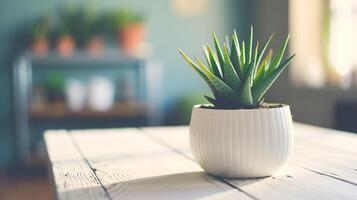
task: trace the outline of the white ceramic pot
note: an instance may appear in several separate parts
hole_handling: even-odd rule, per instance
[[[91,79],[88,85],[88,104],[91,109],[102,112],[111,109],[114,104],[115,88],[113,84],[108,78],[100,76],[96,76]]]
[[[250,178],[270,176],[284,164],[291,150],[293,143],[293,128],[290,107],[286,105],[274,108],[248,109],[238,109],[230,110],[203,108],[199,105],[195,105],[193,109],[191,118],[190,129],[190,145],[195,159],[206,172],[216,176],[234,178]]]
[[[70,109],[71,110],[76,112],[81,110],[84,108],[86,97],[86,92],[85,85],[80,81],[72,79],[71,79],[67,81],[66,86],[66,97],[67,103]]]

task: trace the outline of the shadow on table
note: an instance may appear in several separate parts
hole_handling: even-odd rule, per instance
[[[106,191],[110,196],[111,199],[199,199],[203,198],[216,199],[229,199],[239,197],[247,197],[245,193],[240,191],[213,177],[201,171],[202,172],[191,172],[148,177],[137,179],[133,179],[122,174],[101,174],[101,181],[104,186]],[[109,199],[102,188],[97,186],[93,187],[81,187],[77,189],[69,189],[60,191],[59,196],[68,199],[84,198],[88,195],[93,198],[104,199]],[[243,181],[245,185],[252,184],[263,179],[238,179]]]
[[[178,199],[193,199],[207,197],[218,197],[222,198],[235,197],[238,193],[244,196],[244,194],[213,177],[203,172],[190,172],[186,173],[183,173],[149,177],[139,179],[125,180],[105,186],[107,190],[114,198],[123,199],[130,197],[130,199],[165,199],[175,197]],[[248,183],[252,183],[262,180],[260,179],[250,179]]]

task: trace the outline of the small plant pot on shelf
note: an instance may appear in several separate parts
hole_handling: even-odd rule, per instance
[[[206,172],[215,176],[233,178],[253,178],[270,176],[281,167],[284,165],[293,146],[293,128],[290,107],[286,105],[276,106],[269,108],[245,109],[219,109],[202,107],[201,105],[197,105],[193,108],[190,126],[190,145],[195,159]]]
[[[72,55],[73,51],[74,51],[75,45],[72,37],[68,36],[63,36],[58,39],[56,49],[57,47],[57,51],[61,56],[65,56],[66,57]]]
[[[48,41],[45,39],[38,39],[34,40],[31,44],[31,50],[35,55],[40,56],[45,56],[43,55],[47,54],[48,50]]]
[[[145,28],[144,24],[140,23],[132,23],[134,24],[129,24],[125,26],[120,28],[118,31],[118,39],[119,45],[123,50],[125,53],[132,54],[139,48],[142,43],[144,39],[145,32]]]
[[[104,45],[103,39],[99,37],[95,36],[96,37],[92,37],[89,41],[87,45],[87,51],[90,55],[95,56],[99,55],[102,52]]]

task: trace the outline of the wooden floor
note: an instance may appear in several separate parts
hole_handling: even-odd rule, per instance
[[[27,174],[23,175],[19,175],[13,172],[2,171],[0,174],[0,200],[26,200],[24,199],[33,200],[48,200],[52,199],[52,197],[49,185],[47,176],[42,174],[38,175]]]

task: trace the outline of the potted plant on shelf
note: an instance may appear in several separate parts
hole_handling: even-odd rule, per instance
[[[119,45],[125,53],[133,54],[137,51],[144,39],[145,31],[144,19],[142,15],[138,14],[135,13],[129,10],[119,10],[115,12],[113,12],[111,17],[112,25],[114,29],[114,31],[117,31],[117,38]]]
[[[61,7],[58,12],[59,22],[59,24],[56,47],[58,53],[63,56],[68,56],[72,55],[73,52],[75,47],[75,43],[73,37],[73,33],[76,26],[77,26],[76,21],[76,10],[70,7]]]
[[[59,55],[67,57],[68,56],[72,55],[73,51],[74,51],[75,45],[73,38],[70,34],[66,34],[62,33],[64,34],[60,34],[58,38],[57,37],[56,49]]]
[[[98,21],[96,13],[93,7],[87,5],[83,7],[77,7],[72,20],[72,21],[77,25],[73,26],[73,37],[74,37],[79,48],[86,48],[87,51],[92,55],[96,55],[100,52],[104,45],[102,39],[99,35],[99,31],[97,25]]]
[[[254,47],[253,40],[253,29],[252,27],[247,47],[245,41],[240,42],[235,31],[232,37],[232,42],[229,49],[228,41],[221,47],[213,30],[212,35],[216,53],[213,52],[209,45],[204,45],[204,52],[207,63],[207,67],[197,58],[193,61],[180,50],[179,51],[184,59],[199,75],[209,85],[214,97],[204,96],[212,104],[204,105],[194,105],[190,125],[190,144],[194,157],[204,170],[213,175],[234,178],[249,178],[269,176],[284,164],[290,152],[293,142],[293,130],[290,109],[288,105],[263,103],[263,96],[292,59],[293,55],[283,61],[283,56],[289,39],[288,35],[274,56],[271,49],[265,54],[273,35],[271,35],[260,50],[258,41]]]
[[[63,76],[55,73],[50,75],[48,78],[44,83],[46,90],[48,102],[50,106],[50,112],[52,112],[56,114],[63,113],[64,103],[64,95],[65,81]]]
[[[93,56],[96,56],[100,54],[103,50],[105,46],[104,40],[103,39],[103,35],[105,31],[102,29],[105,29],[105,25],[102,25],[108,22],[104,21],[103,21],[102,17],[97,15],[96,15],[94,20],[88,28],[88,32],[90,33],[88,39],[86,43],[86,49],[89,54]]]
[[[41,56],[45,55],[48,51],[48,35],[49,31],[50,19],[49,17],[44,15],[45,16],[42,16],[35,22],[31,28],[31,51],[35,54]]]

